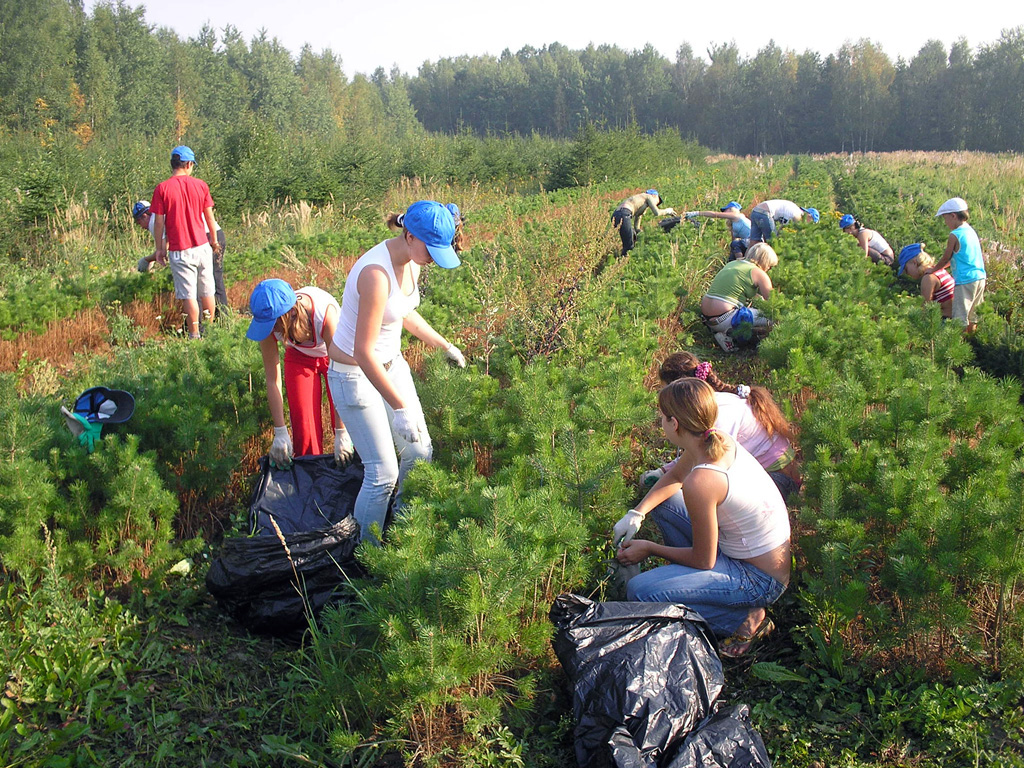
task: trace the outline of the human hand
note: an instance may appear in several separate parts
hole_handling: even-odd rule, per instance
[[[640,478],[640,485],[645,488],[650,488],[654,486],[660,478],[664,476],[665,472],[663,468],[656,468],[643,473]]]
[[[619,548],[616,555],[617,560],[622,564],[628,566],[637,564],[641,562],[651,555],[652,542],[645,540],[637,540],[633,540],[625,541]]]
[[[166,266],[168,262],[166,247],[158,247],[154,254],[156,263],[162,266]]]
[[[450,343],[445,350],[445,353],[449,360],[453,362],[458,368],[466,368],[466,360],[462,352],[454,343]]]
[[[409,443],[414,443],[419,442],[421,438],[421,434],[427,431],[420,415],[412,413],[408,408],[402,408],[394,410],[394,416],[393,427],[395,432]]]
[[[689,211],[684,214],[686,219],[691,221],[695,220],[698,216],[698,211]]]
[[[612,542],[616,547],[620,546],[623,542],[628,542],[636,535],[646,515],[632,508],[617,522],[613,528]]]
[[[672,207],[667,207],[669,208],[665,208],[661,209],[662,214],[667,215],[676,215],[676,213]]]
[[[339,466],[343,466],[347,464],[353,459],[354,453],[354,447],[346,428],[343,425],[334,430],[334,457],[336,462]]]
[[[274,439],[269,454],[270,463],[272,467],[280,469],[287,469],[292,465],[293,449],[293,445],[286,426],[274,427]]]

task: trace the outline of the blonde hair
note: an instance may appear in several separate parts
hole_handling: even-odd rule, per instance
[[[680,378],[666,386],[659,392],[658,403],[660,410],[668,417],[675,418],[680,428],[694,435],[703,436],[705,451],[709,459],[716,461],[726,454],[728,446],[724,433],[715,429],[715,425],[718,415],[718,407],[713,388],[699,378]]]
[[[297,297],[295,305],[282,315],[278,319],[282,327],[282,334],[286,340],[290,341],[294,344],[306,344],[314,340],[314,331],[309,312],[305,311],[301,306]]]
[[[914,262],[920,269],[928,269],[934,266],[935,260],[933,257],[922,250],[919,254],[908,262],[909,263]]]
[[[767,271],[778,264],[779,260],[777,255],[773,248],[768,244],[763,242],[759,242],[750,246],[747,250],[743,258],[753,263],[764,271]]]

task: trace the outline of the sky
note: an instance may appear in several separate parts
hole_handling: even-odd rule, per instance
[[[145,20],[156,27],[172,27],[182,39],[194,36],[206,22],[218,30],[233,24],[248,41],[263,28],[296,55],[306,42],[317,52],[329,48],[341,58],[345,75],[370,74],[379,66],[389,72],[393,66],[412,76],[423,62],[465,55],[499,54],[507,48],[514,53],[528,45],[538,49],[557,41],[573,50],[608,43],[626,50],[642,49],[648,42],[671,61],[682,43],[690,43],[694,53],[706,58],[709,46],[735,41],[743,56],[752,56],[772,38],[779,47],[800,52],[810,49],[825,55],[836,52],[844,42],[867,38],[880,45],[892,60],[912,58],[927,40],[938,39],[947,46],[963,36],[972,47],[997,41],[1002,30],[1024,25],[1024,4],[1017,0],[960,2],[956,0],[861,0],[857,2],[768,2],[766,8],[799,8],[799,15],[784,11],[748,12],[754,3],[639,3],[632,0],[512,0],[506,3],[472,0],[456,4],[407,0],[389,0],[379,3],[357,0],[173,0],[148,3],[128,0],[129,6],[145,5]],[[97,0],[89,0],[85,5],[90,11]],[[731,16],[718,9],[735,8]]]

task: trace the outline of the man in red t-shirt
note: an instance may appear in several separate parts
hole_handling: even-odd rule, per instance
[[[199,338],[200,303],[204,315],[212,322],[215,312],[215,285],[213,273],[213,256],[221,250],[215,235],[207,235],[217,231],[212,199],[207,183],[192,177],[196,156],[188,146],[177,146],[171,153],[172,177],[156,186],[149,211],[156,217],[153,231],[157,263],[169,264],[174,282],[176,298],[182,301],[189,338]]]

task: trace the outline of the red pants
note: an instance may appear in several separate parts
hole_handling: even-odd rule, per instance
[[[335,410],[330,391],[324,384],[330,361],[328,357],[311,357],[289,346],[285,353],[283,374],[292,432],[293,450],[295,456],[324,454],[323,444],[322,395],[326,388],[333,422]]]

